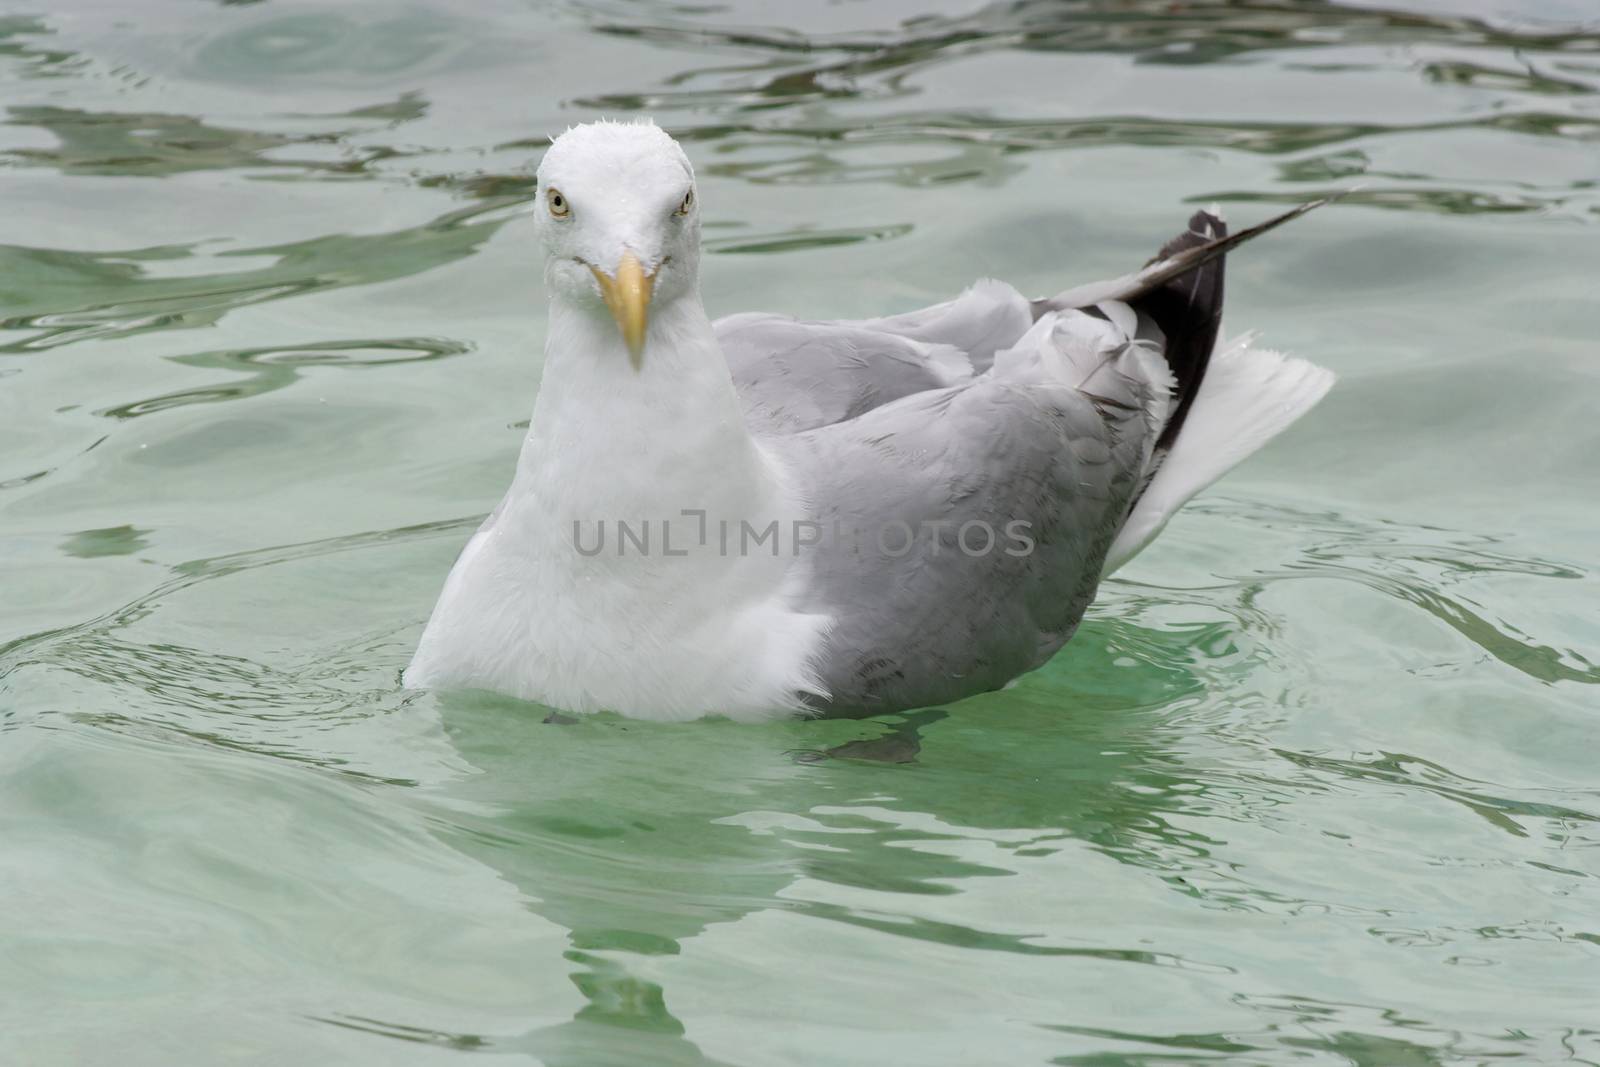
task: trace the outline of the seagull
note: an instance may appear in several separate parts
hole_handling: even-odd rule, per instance
[[[805,716],[868,716],[938,705],[1001,688],[1048,661],[1073,635],[1103,578],[1144,549],[1183,504],[1310,409],[1333,384],[1328,370],[1238,341],[1219,343],[1225,252],[1321,202],[1230,235],[1217,210],[1202,211],[1141,270],[1032,301],[1008,284],[985,278],[947,302],[884,318],[826,321],[755,312],[709,320],[700,292],[701,208],[692,165],[678,143],[651,121],[579,124],[553,140],[538,168],[534,230],[543,246],[549,317],[542,379],[511,486],[451,568],[402,683],[413,689],[483,689],[563,710],[675,722],[715,715],[748,722]]]

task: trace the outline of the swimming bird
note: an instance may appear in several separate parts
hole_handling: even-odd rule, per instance
[[[1316,205],[1312,203],[1231,237],[1217,211],[1203,211],[1143,269],[1033,301],[1003,282],[982,279],[948,302],[883,318],[827,322],[753,312],[710,321],[700,295],[701,207],[690,159],[667,133],[647,121],[577,125],[554,140],[539,165],[534,229],[542,245],[550,309],[542,380],[510,489],[455,561],[403,680],[408,687],[486,689],[569,711],[680,721],[712,714],[753,721],[793,715],[863,716],[933,705],[1000,688],[1047,661],[1075,632],[1102,579],[1145,547],[1185,502],[1307,411],[1332,385],[1329,371],[1240,341],[1219,343],[1226,250]]]

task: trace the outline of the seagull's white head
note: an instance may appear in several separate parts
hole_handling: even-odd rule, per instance
[[[679,145],[654,123],[597,122],[574,127],[554,140],[538,168],[539,226],[547,251],[546,276],[552,298],[615,319],[636,368],[642,363],[650,311],[695,291],[700,245],[700,218],[692,167]]]

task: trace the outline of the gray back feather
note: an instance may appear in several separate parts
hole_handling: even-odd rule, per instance
[[[806,551],[808,609],[829,614],[838,620],[819,670],[832,698],[821,707],[829,714],[856,715],[947,701],[994,688],[1042,663],[1070,637],[1096,590],[1102,560],[1122,522],[1140,480],[1153,429],[1146,414],[1155,398],[1140,377],[1123,373],[1113,361],[1091,394],[1048,374],[1036,360],[962,384],[926,392],[878,407],[849,421],[773,440],[790,461],[811,501],[820,543]]]

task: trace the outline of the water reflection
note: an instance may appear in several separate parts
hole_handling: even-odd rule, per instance
[[[795,56],[837,52],[853,57],[859,68],[879,70],[954,50],[964,55],[983,48],[1136,54],[1144,62],[1189,65],[1234,59],[1259,49],[1323,49],[1331,44],[1487,46],[1505,51],[1591,53],[1596,31],[1580,19],[1511,25],[1450,13],[1434,14],[1400,6],[1339,4],[1325,0],[1249,0],[1242,2],[1189,4],[1176,8],[1167,0],[1096,0],[1068,5],[1049,0],[1001,0],[960,15],[928,15],[905,19],[898,28],[863,32],[815,33],[747,25],[723,29],[723,12],[704,8],[680,9],[680,19],[622,22],[611,4],[590,3],[596,31],[627,36],[645,36],[664,44],[720,45],[739,50],[756,49]]]
[[[814,104],[839,97],[898,97],[912,94],[904,79],[920,66],[1000,50],[1132,55],[1140,63],[1187,66],[1238,61],[1258,51],[1315,50],[1337,45],[1490,46],[1525,54],[1585,54],[1593,51],[1596,34],[1592,28],[1497,27],[1480,20],[1369,6],[1359,8],[1316,0],[1253,0],[1247,3],[1173,5],[1165,0],[1117,0],[1069,5],[1050,0],[1005,0],[956,17],[934,15],[906,20],[897,30],[812,35],[758,27],[720,28],[713,17],[624,22],[600,13],[593,27],[600,33],[645,39],[664,46],[719,46],[731,52],[768,55],[768,67],[716,67],[679,74],[669,91],[611,95],[580,100],[585,106],[636,110],[717,105],[735,112]],[[1555,78],[1529,69],[1489,72],[1469,64],[1442,62],[1424,67],[1427,77],[1520,90],[1596,93],[1593,80]],[[744,86],[702,90],[678,88],[702,80],[746,82]]]
[[[1067,5],[1044,0],[990,4],[965,15],[912,18],[896,28],[840,34],[723,26],[705,9],[594,7],[588,14],[592,31],[672,48],[721,49],[741,57],[740,61],[679,71],[659,88],[576,97],[571,104],[593,110],[661,113],[680,138],[717,146],[706,173],[757,183],[892,183],[910,185],[1001,179],[1019,172],[1012,152],[1117,146],[1200,148],[1288,155],[1386,137],[1471,129],[1593,141],[1600,126],[1591,106],[1600,78],[1592,66],[1558,60],[1593,53],[1600,35],[1584,27],[1504,26],[1469,18],[1316,2],[1170,6],[1165,0]],[[1361,71],[1361,65],[1296,63],[1284,52],[1383,47],[1390,43],[1408,48],[1515,49],[1522,65],[1506,66],[1450,55],[1414,63],[1404,76],[1516,100],[1516,106],[1466,108],[1455,117],[1422,120],[1193,118],[1161,114],[1013,115],[991,108],[899,107],[924,93],[909,77],[927,67],[1002,52],[1127,56],[1154,66],[1234,63],[1268,51],[1289,71]],[[223,168],[289,177],[362,178],[458,188],[479,194],[486,183],[528,184],[527,174],[439,169],[417,143],[384,143],[383,127],[351,128],[334,120],[377,120],[392,129],[428,115],[430,101],[410,88],[389,101],[298,118],[312,128],[292,131],[216,124],[198,116],[141,110],[93,111],[48,104],[10,107],[11,122],[47,130],[60,142],[56,148],[14,148],[7,154],[18,163],[57,166],[67,173],[160,175]],[[296,69],[349,72],[370,51],[375,73],[395,69],[421,79],[432,64],[509,63],[513,54],[478,55],[480,30],[418,17],[361,26],[336,15],[291,15],[252,24],[206,44],[194,62],[267,78],[290,56]],[[1376,206],[1451,212],[1536,210],[1564,204],[1564,198],[1451,186],[1413,189],[1402,183],[1361,200]],[[0,37],[17,56],[62,63],[68,53],[36,53],[25,43],[50,32],[47,21],[23,17],[0,24]],[[543,136],[509,139],[481,150],[538,153]],[[867,149],[927,147],[921,159],[886,162]],[[1593,210],[1591,183],[1577,176],[1558,185]],[[1286,164],[1284,179],[1293,180],[1313,161]],[[873,104],[870,122],[858,109]]]
[[[324,166],[315,162],[305,163],[268,159],[263,153],[297,141],[289,136],[210,126],[193,116],[149,113],[101,113],[69,108],[36,106],[8,108],[11,123],[38,127],[54,134],[61,144],[55,149],[16,149],[11,153],[16,159],[60,168],[63,172],[102,175],[137,173],[158,176],[186,171],[237,167]]]
[[[469,343],[439,338],[399,338],[346,342],[328,342],[281,348],[260,348],[194,354],[172,358],[176,364],[244,374],[243,378],[231,384],[187,389],[109,407],[95,413],[120,420],[139,417],[190,404],[223,402],[257,396],[285,388],[300,380],[305,368],[326,367],[356,370],[463,355],[473,350]]]
[[[323,569],[332,558],[353,556],[364,564],[339,567],[337,581],[349,597],[382,577],[395,553],[470,530],[482,520],[479,516],[272,548],[186,563],[150,592],[100,617],[67,627],[31,634],[0,645],[0,693],[16,694],[46,678],[55,697],[45,709],[13,721],[14,728],[58,715],[101,729],[288,760],[365,781],[413,785],[416,757],[403,752],[429,724],[417,718],[416,695],[398,690],[398,672],[414,639],[414,624],[389,620],[378,610],[364,628],[356,622],[353,601],[345,605],[348,627],[339,638],[291,653],[267,635],[228,622],[249,606],[309,590],[330,579]],[[62,547],[71,554],[135,551],[136,533],[110,529],[77,535]],[[434,752],[415,773],[455,774],[459,764]],[[177,621],[174,630],[163,629],[163,620],[204,618],[209,612],[217,621],[210,631]],[[375,568],[370,580],[351,577],[367,567]],[[305,619],[305,633],[319,633],[315,620]]]
[[[26,284],[32,296],[10,310],[23,312],[0,321],[0,329],[35,331],[0,348],[0,354],[39,352],[85,340],[126,337],[150,331],[209,327],[235,308],[349,286],[368,285],[410,276],[469,256],[510,218],[506,212],[528,198],[521,195],[495,197],[443,214],[419,226],[378,234],[331,234],[291,243],[222,251],[219,258],[269,256],[274,263],[257,269],[167,277],[146,275],[139,263],[189,254],[187,250],[167,248],[91,253],[0,245],[0,269]]]
[[[72,75],[74,65],[81,65],[82,61],[70,51],[34,47],[44,42],[36,39],[49,37],[51,30],[44,19],[34,15],[2,15],[0,19],[0,58],[17,64],[23,77],[62,77]]]
[[[112,556],[130,555],[148,548],[150,530],[125,525],[116,527],[79,531],[62,542],[61,551],[69,556],[84,559]]]
[[[1203,839],[1170,826],[1167,815],[1192,803],[1194,794],[1175,790],[1178,762],[1164,747],[1169,733],[1148,709],[1204,684],[1180,669],[1095,668],[1106,648],[1091,635],[1077,685],[1059,685],[1008,700],[1004,714],[977,705],[952,708],[947,720],[924,727],[919,766],[795,761],[791,752],[883,729],[874,723],[788,723],[758,728],[711,722],[684,729],[607,718],[553,726],[499,698],[454,696],[440,702],[446,729],[465,760],[480,771],[434,798],[437,831],[443,840],[500,872],[523,891],[535,911],[570,931],[572,979],[589,1002],[569,1023],[492,1044],[497,1051],[527,1051],[550,1063],[592,1063],[593,1050],[621,1042],[637,1063],[708,1063],[671,1012],[672,990],[638,973],[633,961],[674,956],[705,930],[773,907],[828,922],[969,949],[1167,966],[1205,966],[1146,948],[1048,944],[1026,935],[897,916],[898,897],[956,894],[972,879],[999,877],[1072,841],[1091,841],[1111,854],[1163,869],[1180,884],[1172,855],[1204,855]],[[997,867],[941,853],[939,845],[969,839],[1000,843]],[[801,883],[846,889],[841,902],[867,892],[868,907],[830,900],[825,889],[795,894]],[[946,810],[954,789],[964,797],[957,823],[923,812]],[[1126,635],[1132,644],[1161,645],[1161,634]],[[1055,734],[1048,752],[1036,743],[1041,727]],[[973,777],[994,776],[994,789],[974,788]]]
[[[1281,621],[1261,603],[1265,589],[1301,580],[1307,570],[1352,577],[1411,605],[1422,577],[1393,578],[1394,567],[1428,565],[1429,601],[1493,574],[1562,582],[1587,578],[1568,563],[1514,557],[1491,540],[1224,500],[1203,504],[1201,514],[1289,534],[1301,557],[1238,582],[1156,594],[1119,582],[1062,657],[1009,692],[964,702],[923,721],[916,764],[796,761],[793,753],[873,737],[894,723],[648,724],[605,717],[554,726],[528,705],[470,693],[418,699],[394,688],[414,626],[346,630],[342,642],[301,655],[263,649],[245,655],[177,638],[208,612],[315,585],[335,559],[345,582],[394,571],[397,556],[467,532],[470,518],[187,563],[155,591],[96,621],[15,641],[0,650],[0,687],[12,692],[54,672],[53,690],[70,693],[77,725],[286,760],[374,786],[411,786],[409,800],[441,841],[509,881],[536,913],[568,932],[567,965],[585,1004],[570,1020],[513,1037],[478,1035],[335,1011],[323,1021],[410,1042],[530,1053],[549,1063],[593,1064],[596,1047],[622,1062],[714,1064],[674,1013],[670,962],[708,932],[764,912],[965,951],[1232,975],[1232,964],[1155,945],[1070,936],[1063,921],[1036,927],[965,918],[991,882],[1023,876],[1089,848],[1179,897],[1234,911],[1364,915],[1338,898],[1285,895],[1241,867],[1231,825],[1270,824],[1293,797],[1380,784],[1441,797],[1524,839],[1533,826],[1592,843],[1597,817],[1554,792],[1549,800],[1457,774],[1432,759],[1393,754],[1349,760],[1272,745],[1284,773],[1216,761],[1247,712],[1246,737],[1271,728],[1272,707],[1250,711],[1258,680],[1294,666],[1281,647]],[[1252,1033],[1151,1035],[1050,1023],[1059,1033],[1196,1048],[1294,1046],[1281,1024],[1265,1021]],[[397,774],[397,752],[380,734],[409,719],[411,734],[441,720],[449,751],[430,746],[417,774]],[[1307,1046],[1335,1053],[1356,1041],[1403,1049],[1404,1040],[1336,1028]],[[67,546],[76,554],[105,543],[122,552],[134,533],[92,530]],[[1366,1007],[1344,1004],[1328,1009],[1344,1027]],[[1171,620],[1181,604],[1204,609],[1198,618]],[[921,900],[953,903],[930,914]]]
[[[1543,682],[1600,683],[1600,667],[1577,650],[1552,647],[1530,637],[1525,628],[1511,621],[1517,603],[1485,604],[1470,592],[1454,594],[1445,591],[1491,575],[1512,575],[1595,583],[1595,577],[1568,563],[1511,555],[1496,535],[1460,533],[1393,522],[1363,520],[1330,513],[1212,500],[1196,504],[1196,513],[1223,516],[1264,529],[1290,530],[1312,540],[1299,548],[1300,556],[1283,570],[1262,569],[1256,573],[1262,579],[1329,578],[1360,583],[1396,600],[1420,608],[1502,663]]]

